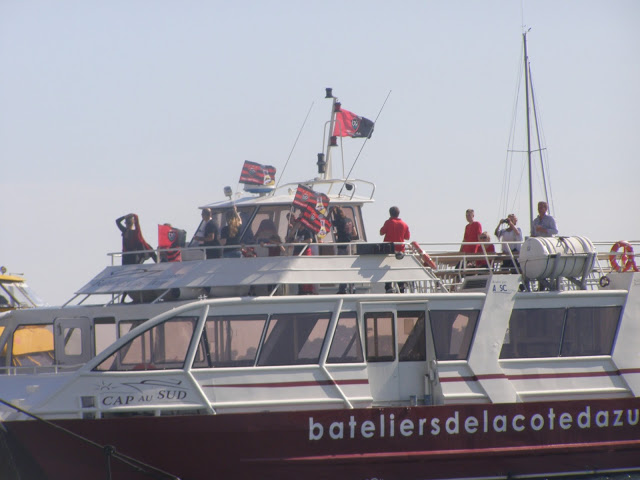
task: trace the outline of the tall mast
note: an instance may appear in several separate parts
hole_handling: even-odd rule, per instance
[[[526,119],[527,141],[528,177],[529,175],[529,192],[530,214],[530,230],[532,237],[534,234],[533,223],[534,213],[532,179],[532,156],[531,143],[530,120],[530,111],[529,90],[530,86],[529,69],[529,64],[527,52],[526,36],[526,32],[523,33],[524,57],[524,69],[525,87],[526,109]]]
[[[338,103],[338,99],[332,95],[332,88],[326,88],[326,93],[325,98],[331,98],[332,100],[331,117],[329,123],[329,127],[328,138],[326,148],[326,161],[323,157],[323,153],[318,155],[318,159],[319,173],[323,175],[323,179],[332,179],[331,147],[337,145],[337,139],[333,136],[336,114],[336,104]],[[319,171],[321,162],[326,162],[324,166],[324,172]]]

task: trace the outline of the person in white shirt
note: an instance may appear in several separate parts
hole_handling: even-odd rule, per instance
[[[506,219],[500,220],[500,221],[494,232],[496,236],[502,243],[502,254],[508,254],[511,252],[517,265],[517,257],[520,253],[521,243],[514,243],[523,241],[523,237],[522,230],[517,225],[518,220],[515,214],[509,214]],[[514,269],[514,264],[510,256],[503,263],[503,267],[511,269]]]

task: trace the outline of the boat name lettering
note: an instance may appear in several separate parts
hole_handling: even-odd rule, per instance
[[[103,406],[108,406],[137,405],[146,403],[150,403],[154,401],[171,400],[184,400],[187,396],[187,392],[183,390],[160,390],[154,393],[141,394],[131,395],[133,394],[110,395],[101,396],[101,402]]]
[[[638,426],[640,418],[640,409],[612,410],[596,410],[587,405],[577,416],[567,412],[558,413],[551,407],[544,413],[535,413],[527,416],[520,413],[511,416],[499,414],[490,416],[488,410],[483,410],[481,418],[471,415],[463,417],[458,410],[446,418],[435,417],[431,418],[407,418],[397,421],[394,414],[381,414],[378,420],[356,420],[354,416],[350,416],[348,421],[339,420],[322,423],[309,416],[308,440],[313,441],[321,440],[326,437],[333,440],[364,438],[405,437],[448,434],[448,435],[485,433],[522,432],[560,429],[565,430],[573,429],[608,428],[631,426]]]
[[[493,292],[502,293],[510,293],[508,287],[506,283],[498,282],[494,282],[492,289]]]

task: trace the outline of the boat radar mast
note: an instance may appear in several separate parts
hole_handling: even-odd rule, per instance
[[[527,47],[527,35],[528,31],[524,31],[523,36],[525,93],[526,111],[526,129],[527,151],[528,177],[530,216],[529,214],[531,236],[534,236],[534,231],[533,222],[536,215],[534,206],[532,177],[533,178],[532,154],[533,152],[531,142],[531,121],[530,117],[531,109],[533,109],[534,120],[536,129],[537,147],[535,151],[540,154],[540,165],[542,177],[544,184],[544,192],[545,200],[548,204],[549,199],[544,164],[542,157],[542,149],[540,135],[540,130],[537,117],[536,106],[531,75],[531,69],[528,56]]]
[[[337,137],[333,135],[336,115],[336,105],[338,101],[337,97],[333,97],[332,88],[328,86],[325,90],[325,99],[332,99],[332,105],[330,121],[328,122],[329,132],[326,148],[326,157],[324,151],[318,154],[318,158],[317,162],[318,170],[318,174],[322,175],[322,179],[328,179],[332,178],[331,147],[337,146]],[[327,136],[325,131],[325,140]]]

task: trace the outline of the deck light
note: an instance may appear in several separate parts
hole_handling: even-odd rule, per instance
[[[229,186],[225,186],[224,189],[224,195],[231,199],[233,193],[231,187]]]
[[[332,87],[331,89],[330,87],[325,89],[326,93],[325,99],[326,98],[334,98],[332,94]]]
[[[330,146],[337,146],[337,136],[331,136],[330,139]]]
[[[318,170],[318,174],[322,174],[326,173],[326,164],[325,157],[324,153],[319,153],[317,154],[318,158],[317,162]]]

